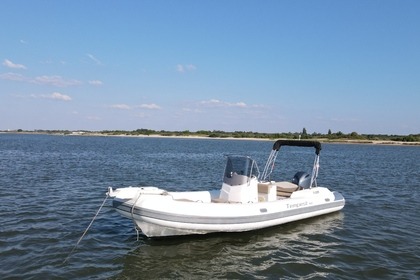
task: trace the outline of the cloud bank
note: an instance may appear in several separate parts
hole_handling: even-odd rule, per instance
[[[27,69],[27,67],[25,65],[13,63],[13,62],[7,59],[5,59],[3,63],[3,65],[9,68],[14,69]]]
[[[56,75],[48,76],[46,75],[33,78],[27,77],[23,75],[17,73],[13,73],[9,72],[10,73],[6,73],[0,74],[0,79],[5,80],[24,82],[42,85],[49,85],[59,87],[64,87],[75,86],[83,84],[81,81],[73,79],[66,79],[60,76]],[[94,83],[98,85],[101,81],[94,81]]]
[[[154,110],[158,110],[162,108],[156,104],[152,103],[150,104],[144,104],[132,106],[125,104],[114,104],[109,106],[109,108],[123,110],[129,110],[137,108],[143,109]]]
[[[70,101],[73,99],[69,96],[58,92],[54,92],[51,94],[33,95],[30,96],[34,98],[50,99],[54,100],[63,101],[68,102],[66,101]]]

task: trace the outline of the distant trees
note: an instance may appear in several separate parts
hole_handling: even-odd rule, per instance
[[[310,138],[310,136],[309,138],[307,132],[306,128],[303,128],[302,130],[301,139],[306,139]]]
[[[415,142],[420,142],[420,134],[400,135],[365,134],[360,134],[354,131],[348,134],[346,134],[340,131],[333,133],[330,128],[326,134],[314,132],[310,135],[304,127],[301,132],[264,133],[248,131],[241,131],[227,132],[219,130],[201,130],[194,132],[188,130],[180,131],[167,131],[163,130],[157,131],[156,130],[140,128],[132,131],[118,130],[104,130],[99,132],[95,132],[95,134],[109,135],[116,135],[139,136],[144,135],[148,136],[152,135],[169,136],[196,136],[214,138],[246,138],[269,139],[316,139],[330,141],[336,141],[357,140],[361,142],[371,142],[377,140],[384,141]],[[49,134],[72,134],[72,131],[66,130],[38,130],[30,131],[18,129],[13,132],[23,132]],[[89,131],[83,130],[85,135],[91,132]]]

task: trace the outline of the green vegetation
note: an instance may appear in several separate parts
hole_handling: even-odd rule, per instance
[[[301,132],[273,133],[263,133],[248,131],[240,131],[228,132],[217,130],[201,130],[194,132],[188,130],[182,131],[168,131],[162,130],[158,131],[154,130],[140,128],[132,131],[116,130],[106,130],[97,132],[85,131],[53,130],[42,130],[28,131],[20,129],[13,131],[1,131],[3,132],[53,134],[68,135],[91,135],[114,136],[151,136],[155,135],[164,136],[199,137],[220,138],[237,138],[270,139],[306,139],[319,140],[325,142],[350,142],[352,141],[360,143],[373,143],[373,141],[379,141],[393,143],[393,142],[416,143],[420,143],[420,134],[400,135],[366,134],[359,134],[356,132],[352,132],[347,134],[340,131],[336,132],[332,132],[329,128],[328,133],[324,134],[315,132],[310,135],[304,127]]]

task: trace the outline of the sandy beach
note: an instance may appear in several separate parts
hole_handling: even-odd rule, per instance
[[[237,140],[260,141],[273,141],[282,139],[287,140],[292,140],[294,139],[282,138],[248,138],[226,137],[216,137],[202,136],[192,135],[188,136],[176,135],[162,135],[158,134],[142,135],[137,135],[119,134],[115,135],[98,133],[84,133],[82,134],[76,134],[79,136],[85,136],[122,137],[128,137],[151,138],[167,138],[190,139],[204,139],[227,140]],[[305,139],[311,141],[318,141],[322,143],[339,144],[359,144],[382,145],[389,145],[412,146],[420,146],[420,142],[405,142],[401,141],[379,140],[364,140],[342,139],[334,139],[334,140],[323,138],[315,138],[311,139]],[[73,133],[69,135],[74,135]]]

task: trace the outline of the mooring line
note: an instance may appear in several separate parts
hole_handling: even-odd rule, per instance
[[[139,241],[139,229],[138,231],[137,226],[134,219],[134,210],[135,206],[141,195],[142,194],[140,190],[138,193],[138,194],[137,198],[133,204],[132,208],[131,209],[131,213],[132,221],[134,225],[134,228],[137,234],[137,241]]]
[[[86,229],[82,235],[79,239],[78,241],[69,254],[63,262],[63,264],[67,262],[67,261],[75,250],[90,228],[96,218],[100,212],[105,203],[109,196],[109,193],[107,193],[107,195],[99,208],[95,215]]]

